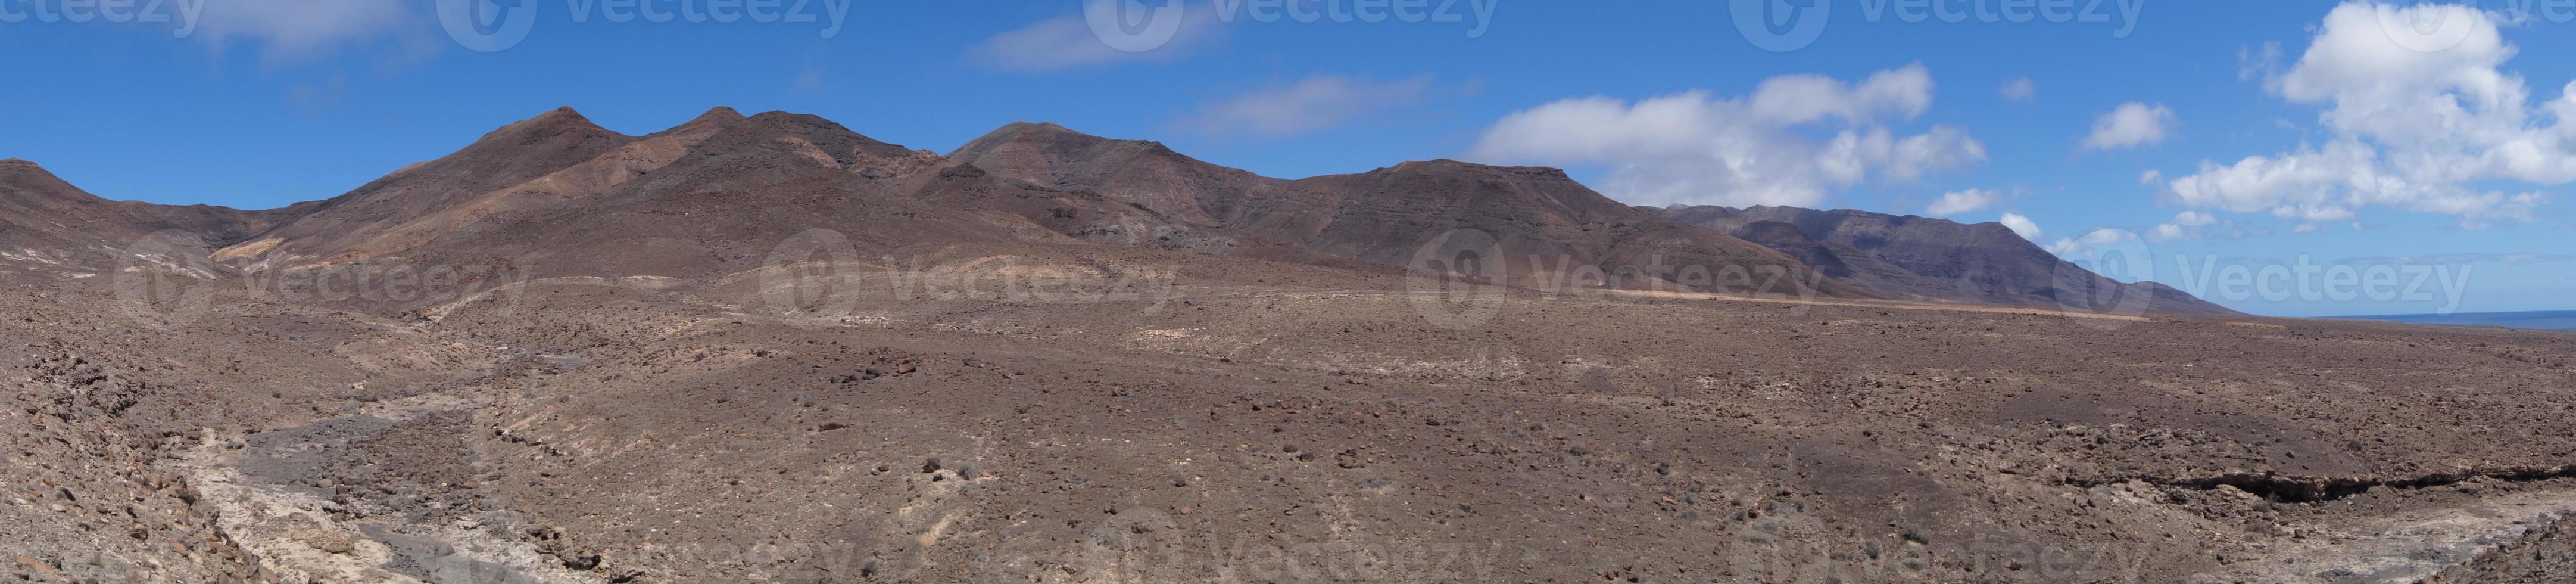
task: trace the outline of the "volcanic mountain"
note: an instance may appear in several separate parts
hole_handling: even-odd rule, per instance
[[[875,140],[818,117],[775,112],[746,117],[722,107],[672,129],[637,137],[606,130],[567,107],[505,126],[450,155],[406,168],[343,195],[279,212],[293,220],[245,238],[229,235],[215,260],[309,267],[383,261],[472,266],[525,266],[536,276],[652,276],[701,281],[757,268],[785,241],[810,230],[827,229],[845,238],[854,257],[876,259],[968,245],[1108,245],[1387,271],[1411,263],[1425,244],[1457,229],[1488,233],[1509,280],[1522,285],[1654,287],[1864,296],[1866,292],[1822,278],[1787,256],[1718,231],[1686,225],[1610,201],[1552,169],[1492,167],[1447,161],[1411,163],[1361,174],[1284,181],[1197,161],[1155,143],[1096,138],[1049,124],[1013,124],[944,157]],[[1570,276],[1576,267],[1593,267],[1608,278]],[[1690,265],[1707,271],[1695,279],[1681,276]],[[1729,267],[1745,274],[1725,281]]]
[[[92,271],[112,268],[127,258],[123,251],[151,235],[173,229],[176,236],[163,243],[200,250],[233,241],[266,228],[291,211],[248,211],[204,205],[173,206],[105,200],[74,186],[32,162],[11,158],[0,161],[0,260],[31,268],[41,266]]]
[[[1271,178],[1190,158],[1155,142],[1106,139],[1051,124],[1011,123],[944,156],[878,141],[818,117],[775,112],[748,117],[720,107],[679,126],[639,137],[613,132],[566,107],[502,127],[450,155],[403,169],[335,198],[263,212],[106,202],[20,160],[0,164],[2,236],[23,256],[50,250],[110,250],[157,230],[180,229],[199,234],[189,248],[223,246],[214,259],[314,267],[386,259],[456,265],[526,266],[540,276],[652,276],[701,281],[760,267],[785,240],[817,228],[840,235],[856,258],[879,258],[964,245],[1105,245],[1382,270],[1464,261],[1449,250],[1423,255],[1428,244],[1476,243],[1476,275],[1539,288],[1616,287],[1890,298],[2095,310],[2126,301],[2157,313],[2228,313],[2225,309],[2158,284],[2122,284],[2062,261],[2001,227],[1850,211],[1827,212],[1775,207],[1650,210],[1620,204],[1549,168],[1501,167],[1440,160],[1295,180]]]
[[[260,235],[256,240],[224,251],[219,258],[234,259],[255,256],[288,260],[344,261],[387,252],[381,239],[429,216],[453,209],[492,192],[526,183],[615,151],[637,139],[601,128],[569,108],[562,108],[502,127],[449,156],[407,167],[339,196],[301,206],[306,208],[296,219]]]
[[[942,208],[898,191],[899,178],[940,165],[937,156],[876,141],[820,118],[780,113],[746,117],[720,107],[683,125],[644,137],[629,137],[600,128],[567,108],[503,128],[458,153],[402,171],[324,204],[322,209],[226,254],[247,256],[278,253],[301,262],[329,262],[391,257],[442,263],[525,265],[547,275],[705,277],[750,268],[781,242],[808,229],[829,228],[845,234],[860,252],[874,254],[905,245],[1014,239],[1013,229],[964,210]]]
[[[1618,288],[1680,285],[1700,289],[1726,288],[1723,275],[1748,274],[1755,289],[1766,283],[1789,283],[1830,296],[1867,297],[1870,293],[1816,275],[1792,258],[1721,232],[1687,225],[1612,201],[1554,169],[1499,167],[1445,160],[1410,162],[1365,173],[1290,180],[1270,178],[1189,158],[1156,142],[1103,139],[1052,124],[1015,123],[955,150],[949,158],[1033,183],[1088,190],[1159,212],[1181,224],[1214,226],[1246,237],[1285,242],[1334,256],[1387,265],[1408,265],[1429,241],[1456,230],[1473,230],[1490,237],[1510,283],[1550,288],[1574,285],[1576,267],[1599,268]]]
[[[1700,205],[1662,210],[1676,220],[1720,229],[1787,254],[1839,280],[1894,298],[2101,311],[2127,306],[2165,314],[2232,314],[2236,312],[2155,282],[2123,283],[2101,276],[2046,251],[1999,223],[1965,224],[1939,219],[1848,210],[1827,211],[1769,206],[1740,209]]]
[[[158,230],[179,229],[199,235],[183,248],[222,248],[213,259],[310,267],[387,259],[456,265],[526,266],[541,276],[653,276],[700,281],[759,268],[785,240],[817,228],[840,235],[856,258],[880,258],[965,245],[1107,245],[1387,271],[1431,261],[1465,267],[1450,249],[1424,256],[1428,244],[1477,243],[1474,275],[1540,288],[1612,287],[1876,297],[2091,309],[2104,298],[2150,298],[2149,311],[2223,314],[2226,310],[2156,284],[2121,284],[2061,261],[1999,226],[1790,208],[1654,210],[1620,205],[1553,169],[1487,166],[1447,160],[1411,162],[1367,172],[1292,180],[1266,177],[1188,157],[1156,142],[1107,139],[1044,123],[1011,123],[944,156],[878,141],[818,117],[775,112],[750,117],[719,107],[676,127],[643,136],[621,135],[563,107],[498,129],[450,155],[402,169],[335,198],[266,212],[109,202],[89,195],[23,160],[0,163],[0,240],[29,261],[62,261],[57,250],[112,250]]]
[[[1050,187],[1087,190],[1154,210],[1179,223],[1197,226],[1214,226],[1237,222],[1238,202],[1261,198],[1284,187],[1286,182],[1197,160],[1172,150],[1158,142],[1108,139],[1076,132],[1054,123],[1013,123],[962,146],[947,156],[954,161],[973,164],[997,175]]]

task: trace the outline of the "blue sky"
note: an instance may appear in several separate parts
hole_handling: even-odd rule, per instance
[[[783,1],[766,9],[812,19],[744,17],[735,22],[615,22],[617,2],[537,0],[526,38],[497,46],[448,33],[432,0],[146,0],[172,22],[68,22],[66,0],[0,0],[0,51],[15,56],[0,102],[0,156],[26,157],[107,198],[259,208],[334,196],[399,167],[448,153],[492,128],[566,104],[613,129],[638,135],[682,122],[715,105],[821,114],[881,140],[944,152],[1012,120],[1052,121],[1106,137],[1155,139],[1210,161],[1282,177],[1354,172],[1430,157],[1567,167],[1592,186],[1629,203],[1794,204],[2013,222],[2067,257],[2090,261],[2117,251],[2150,253],[2152,269],[2120,271],[2181,286],[2242,310],[2287,316],[2576,309],[2576,204],[2568,203],[2576,158],[2576,99],[2566,98],[2576,59],[2576,25],[2558,16],[2564,0],[2498,0],[2453,7],[2327,2],[2105,1],[2103,22],[2009,21],[2007,0],[1938,0],[1913,13],[1905,0],[1825,0],[1829,14],[1782,12],[1818,1],[1779,2],[1770,13],[1818,18],[1821,35],[1769,51],[1739,29],[1730,2],[1426,1],[1426,19],[1336,22],[1333,12],[1393,11],[1361,0],[1304,0],[1318,21],[1264,17],[1259,0],[1189,1],[1173,37],[1136,53],[1114,49],[1087,25],[1084,0],[937,2]],[[2304,257],[2321,273],[2383,271],[2457,292],[2359,294],[2207,287],[2229,267],[2290,269]],[[2372,15],[2448,16],[2414,37],[2354,25]],[[747,10],[738,4],[653,0],[656,12]]]

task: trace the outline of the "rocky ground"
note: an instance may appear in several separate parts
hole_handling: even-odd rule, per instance
[[[1054,274],[1054,293],[973,297],[970,286],[895,288],[861,275],[821,283],[750,274],[698,283],[561,278],[429,309],[379,312],[229,293],[137,313],[122,297],[65,285],[0,290],[13,405],[0,426],[10,471],[0,485],[0,558],[9,576],[32,581],[621,582],[1694,581],[2545,582],[2568,573],[2567,510],[2576,509],[2576,334],[2215,317],[2120,319],[1864,302],[1826,303],[1515,293],[1488,320],[1456,329],[1423,317],[1426,300],[1394,278],[1295,265],[1196,264],[1187,256],[1109,250],[1073,262],[932,261],[964,273]],[[1120,277],[1155,264],[1188,278]]]

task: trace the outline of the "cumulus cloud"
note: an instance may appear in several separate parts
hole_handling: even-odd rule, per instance
[[[2221,225],[2221,220],[2212,214],[2195,211],[2184,211],[2177,214],[2172,222],[2161,224],[2149,230],[2148,239],[2158,243],[2201,238],[2206,228]]]
[[[2034,81],[2026,76],[2007,81],[1998,88],[1998,95],[2008,100],[2025,102],[2034,101],[2037,96],[2037,89]]]
[[[1999,222],[2022,237],[2036,243],[2042,241],[2043,231],[2034,221],[2022,215],[2011,213],[2004,213]]]
[[[1295,135],[1339,127],[1375,114],[1420,102],[1433,87],[1429,77],[1380,82],[1330,75],[1315,75],[1292,84],[1247,93],[1219,100],[1201,107],[1197,113],[1182,121],[1184,128],[1208,134],[1271,137]]]
[[[2002,192],[1974,188],[1965,190],[1946,193],[1926,209],[1925,214],[1929,216],[1947,216],[1977,211],[1992,207],[2000,203],[2006,198]]]
[[[1969,166],[1986,160],[1985,147],[1962,129],[1936,125],[1920,134],[1900,135],[1887,124],[1913,119],[1930,108],[1934,83],[1926,68],[1918,64],[1876,73],[1856,84],[1811,74],[1776,77],[1760,83],[1749,96],[1721,97],[1707,91],[1693,91],[1630,102],[1608,96],[1568,99],[1509,114],[1490,127],[1465,158],[1507,164],[1604,165],[1610,170],[1601,187],[1609,196],[1640,205],[1692,204],[1816,206],[1838,190],[1869,183],[1909,183],[1936,172]],[[1820,142],[1810,135],[1831,135]]]
[[[2240,81],[2248,81],[2277,74],[2284,56],[2282,43],[2276,41],[2268,41],[2258,48],[2252,46],[2240,47],[2238,76]]]
[[[2267,90],[2288,101],[2322,108],[2317,121],[2329,138],[2279,154],[2249,156],[2233,163],[2203,162],[2198,173],[2171,181],[2169,199],[2184,206],[2240,213],[2267,213],[2286,220],[2325,222],[2349,220],[2371,206],[2453,216],[2472,227],[2500,220],[2535,220],[2534,212],[2546,199],[2536,188],[2576,183],[2576,112],[2576,85],[2563,86],[2554,100],[2535,105],[2524,77],[2501,68],[2517,54],[2490,13],[2459,5],[2399,6],[2366,0],[2353,0],[2337,6],[2326,17],[2306,52],[2284,71],[2265,73]]]
[[[1145,15],[1122,12],[1114,3],[1129,0],[1086,0],[1086,11],[1043,21],[997,35],[977,44],[971,51],[974,59],[997,69],[1022,72],[1045,72],[1137,61],[1166,60],[1182,56],[1222,35],[1224,28],[1218,18],[1218,11],[1209,6],[1184,4],[1179,24],[1170,38],[1138,43],[1122,48],[1102,39],[1085,14],[1097,10],[1104,14],[1127,14],[1134,19],[1147,19]],[[1164,5],[1156,1],[1145,6],[1159,7]]]
[[[2061,238],[2046,246],[2047,250],[2056,255],[2063,256],[2079,255],[2095,249],[2105,248],[2128,240],[2133,236],[2125,231],[2104,228],[2095,230],[2074,238]]]
[[[2152,185],[2162,180],[2164,176],[2162,171],[2150,169],[2141,173],[2139,180],[2140,185]]]
[[[2177,122],[2175,113],[2165,105],[2130,102],[2122,105],[2098,118],[2091,133],[2083,142],[2083,148],[2091,150],[2109,150],[2157,144],[2165,140]]]
[[[219,45],[245,41],[259,45],[271,58],[299,58],[342,45],[400,33],[412,25],[428,22],[425,12],[415,14],[414,3],[403,0],[206,0],[194,37]]]

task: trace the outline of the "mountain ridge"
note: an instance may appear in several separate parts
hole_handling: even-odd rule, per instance
[[[1731,232],[1814,265],[1834,277],[1896,298],[2096,311],[2136,308],[2146,313],[2185,314],[2233,314],[2237,312],[2156,282],[2124,283],[2104,277],[2046,251],[2000,223],[1967,224],[1939,218],[1849,210],[1821,210],[1778,206],[1730,207],[1698,206],[1659,209],[1669,218]]]
[[[1619,287],[1953,301],[2012,306],[2091,306],[2060,299],[2074,293],[2130,289],[2156,298],[2155,311],[2218,313],[2223,310],[2153,284],[2118,284],[2061,263],[1999,225],[1962,225],[1932,218],[1780,208],[1652,209],[1621,204],[1579,183],[1560,168],[1486,165],[1445,158],[1405,162],[1361,172],[1283,180],[1206,162],[1154,141],[1103,138],[1048,122],[1009,123],[943,155],[880,141],[819,116],[715,107],[681,124],[637,137],[611,131],[566,106],[498,127],[446,156],[405,167],[342,195],[263,212],[136,206],[128,228],[101,230],[122,235],[146,225],[206,228],[217,259],[323,265],[389,257],[435,257],[447,262],[542,260],[571,274],[700,277],[748,268],[745,260],[802,229],[835,229],[871,254],[907,247],[1004,242],[1113,245],[1313,263],[1347,260],[1398,268],[1412,266],[1425,245],[1452,233],[1482,233],[1516,286],[1563,286],[1568,267],[1599,268]],[[1689,266],[1782,271],[1792,289],[1740,290],[1666,273]],[[28,161],[0,162],[43,191],[78,191]],[[1871,233],[1939,232],[1937,236],[1897,249]],[[2073,276],[2078,285],[2064,290],[2036,284],[2053,275]]]

